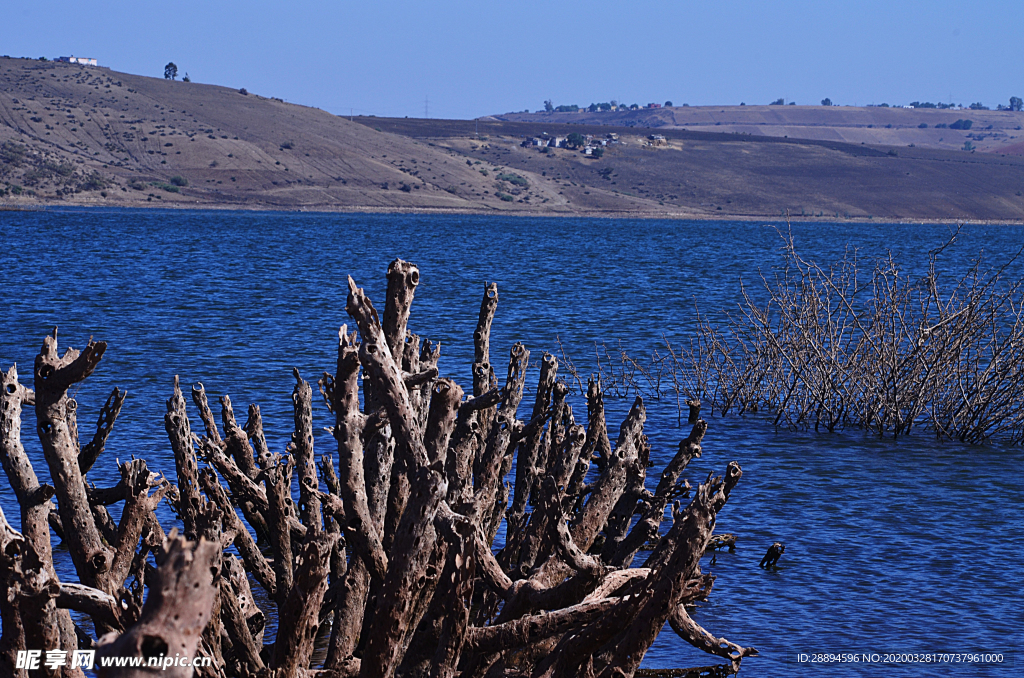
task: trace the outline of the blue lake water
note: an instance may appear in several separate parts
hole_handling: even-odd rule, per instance
[[[89,479],[101,486],[116,484],[115,457],[144,456],[153,469],[175,476],[162,418],[175,373],[187,384],[203,381],[211,399],[228,392],[238,412],[251,402],[260,403],[271,447],[282,452],[291,433],[292,366],[311,382],[334,366],[338,326],[345,322],[346,275],[352,275],[381,309],[387,264],[397,256],[416,263],[422,271],[409,329],[442,344],[441,372],[469,387],[475,323],[485,281],[497,281],[500,300],[492,334],[492,361],[500,374],[510,345],[523,340],[536,361],[560,339],[580,368],[590,371],[595,340],[643,354],[667,340],[683,342],[692,328],[694,300],[713,317],[736,307],[741,279],[749,283],[780,260],[777,227],[756,223],[511,218],[472,216],[363,215],[139,210],[61,210],[29,213],[0,212],[0,369],[16,362],[25,382],[44,335],[59,325],[60,346],[82,347],[92,336],[110,344],[100,367],[77,391],[81,435],[90,436],[100,406],[114,385],[130,393],[105,452]],[[693,614],[707,630],[762,652],[743,663],[743,675],[1021,675],[1024,528],[1021,448],[1000,445],[968,446],[936,440],[923,430],[899,442],[852,431],[837,434],[779,432],[757,417],[712,418],[701,458],[685,474],[693,485],[736,459],[745,475],[719,518],[717,531],[738,534],[738,548],[703,566],[718,577],[711,599]],[[945,241],[948,225],[794,224],[797,247],[807,256],[828,262],[851,245],[870,258],[891,249],[898,260],[921,267],[925,251]],[[797,653],[998,652],[1006,657],[1002,666],[850,665],[823,667],[798,664]],[[969,226],[945,260],[952,273],[983,252],[992,263],[1007,259],[1024,241],[1024,227]],[[688,431],[677,426],[675,403],[667,399],[647,403],[654,478]],[[689,647],[666,628],[643,663],[647,667],[684,667],[720,662]],[[334,450],[326,408],[315,400],[318,453]],[[23,437],[41,481],[48,476],[27,412]],[[778,571],[766,572],[756,565],[775,539],[787,544]],[[608,399],[608,417],[613,436],[632,399]],[[0,507],[17,526],[18,508],[7,482],[0,482]],[[67,553],[56,550],[61,576],[76,581]]]

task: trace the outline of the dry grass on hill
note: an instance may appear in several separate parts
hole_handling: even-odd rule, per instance
[[[708,216],[768,217],[848,218],[952,220],[957,219],[985,219],[1020,222],[1024,216],[1024,158],[1010,155],[954,152],[923,148],[878,147],[841,142],[730,135],[669,129],[656,130],[667,138],[666,146],[646,146],[648,130],[531,122],[406,120],[361,118],[364,124],[437,143],[482,161],[505,166],[555,183],[560,196],[585,209],[608,209],[621,199],[640,200],[668,213],[686,211]],[[601,160],[592,160],[570,150],[522,148],[521,138],[542,134],[565,135],[573,131],[601,136],[612,130],[619,132],[621,144],[608,146]],[[479,129],[480,138],[470,136]]]
[[[561,113],[515,113],[493,116],[496,120],[508,121],[620,126],[697,131],[831,141],[857,144],[922,147],[957,151],[968,142],[980,152],[1024,154],[1024,113],[992,110],[912,109],[885,107],[771,105],[767,106],[706,106],[658,108],[633,111]],[[971,127],[966,130],[950,129],[958,120],[971,120]]]
[[[11,204],[144,205],[278,209],[396,211],[444,211],[546,215],[627,216],[686,218],[803,216],[825,218],[1022,220],[1024,216],[1024,157],[1012,155],[776,137],[717,133],[721,126],[701,127],[699,131],[662,127],[669,144],[655,149],[644,145],[649,130],[561,124],[537,117],[528,122],[347,118],[229,88],[130,75],[99,68],[0,57],[0,202]],[[602,159],[586,158],[576,150],[521,148],[524,137],[575,131],[602,136],[614,128],[625,143],[609,146]],[[743,107],[751,110],[793,108],[785,114],[795,116],[801,107]]]
[[[0,143],[4,144],[4,163],[0,168],[0,186],[18,186],[43,201],[127,204],[148,203],[297,208],[361,208],[508,209],[508,204],[493,196],[491,183],[466,163],[466,159],[402,136],[381,133],[322,111],[221,87],[123,74],[104,69],[17,59],[0,59]],[[179,176],[189,183],[176,192],[161,189]]]

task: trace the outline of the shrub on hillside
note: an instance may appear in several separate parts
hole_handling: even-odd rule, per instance
[[[184,187],[188,186],[188,181],[183,177],[179,175],[176,175],[171,177],[169,181],[172,185],[180,187]]]
[[[957,121],[949,125],[949,129],[966,130],[972,129],[973,122],[968,119],[958,119]]]
[[[107,187],[109,182],[97,172],[93,171],[92,173],[83,178],[83,180],[77,185],[77,189],[81,191],[88,191],[101,190]]]
[[[27,152],[27,147],[10,141],[7,141],[0,145],[0,165],[8,165],[12,167],[18,167],[22,162]]]
[[[525,178],[517,174],[511,173],[503,173],[496,176],[498,180],[506,181],[509,183],[526,188],[529,184]]]

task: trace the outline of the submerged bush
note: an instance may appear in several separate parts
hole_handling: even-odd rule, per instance
[[[667,356],[656,353],[646,366],[619,350],[621,360],[600,347],[599,379],[608,394],[673,395],[681,409],[687,400],[701,401],[713,412],[760,413],[781,428],[835,431],[849,426],[898,437],[922,428],[940,436],[974,444],[996,438],[1024,444],[1024,397],[1019,386],[1024,353],[1023,277],[1009,275],[1008,264],[986,268],[979,260],[957,273],[944,273],[943,253],[956,241],[957,231],[948,242],[925,255],[926,272],[915,275],[890,256],[866,262],[852,251],[836,261],[822,264],[800,257],[790,236],[784,235],[784,259],[775,277],[762,277],[757,287],[745,287],[740,312],[714,324],[698,311],[696,337],[686,345],[666,345]],[[574,376],[577,391],[583,384]]]

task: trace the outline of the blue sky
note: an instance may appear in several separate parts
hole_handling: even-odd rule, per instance
[[[747,2],[623,1],[412,2],[224,1],[42,3],[21,1],[6,4],[0,24],[0,53],[15,56],[89,56],[116,70],[159,77],[170,60],[195,81],[237,87],[342,114],[422,117],[428,105],[430,117],[462,118],[542,107],[544,100],[585,105],[615,99],[626,103],[763,104],[778,98],[816,105],[824,96],[839,104],[902,103],[919,100],[995,105],[1023,95],[1024,3],[1019,0],[929,1],[872,0]]]

